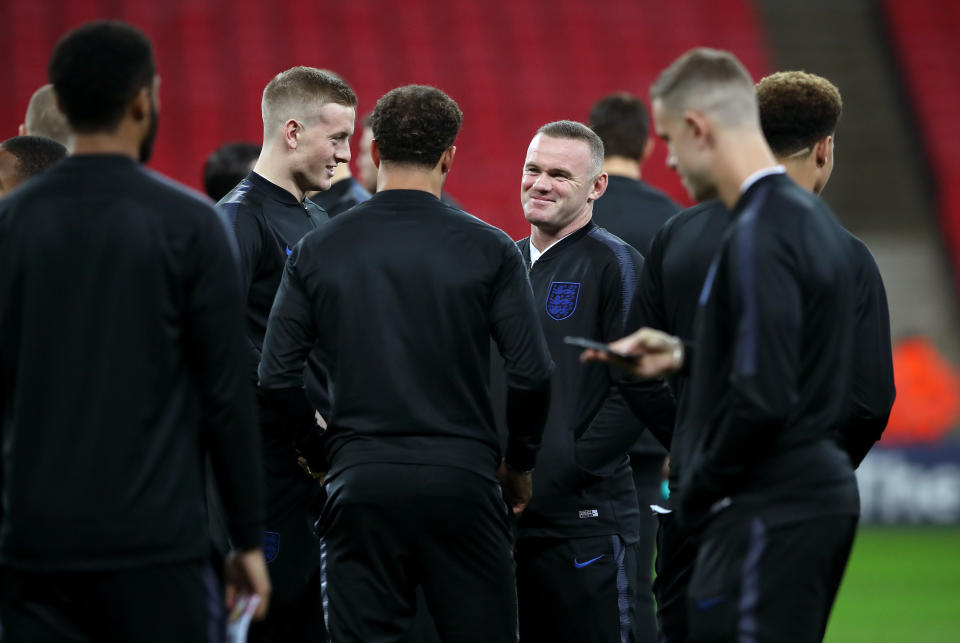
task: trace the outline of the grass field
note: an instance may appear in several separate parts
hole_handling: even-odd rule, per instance
[[[848,567],[832,615],[825,640],[829,643],[960,643],[960,528],[895,528],[863,527],[859,531]]]

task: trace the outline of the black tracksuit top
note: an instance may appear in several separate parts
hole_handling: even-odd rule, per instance
[[[0,563],[36,570],[107,570],[207,559],[210,549],[204,500],[203,450],[209,451],[236,547],[258,547],[262,528],[262,474],[255,422],[253,388],[244,375],[244,325],[235,246],[228,225],[206,200],[120,155],[71,156],[0,201],[0,424],[3,515],[0,519]]]
[[[847,455],[831,437],[848,415],[853,391],[856,313],[856,261],[848,234],[821,200],[796,185],[784,174],[761,177],[741,196],[731,214],[733,220],[709,269],[700,294],[694,336],[686,361],[690,368],[689,407],[672,440],[672,458],[679,470],[681,518],[692,527],[731,503],[761,513],[770,524],[800,521],[816,516],[858,514],[859,504],[856,482]]]
[[[627,455],[637,436],[637,426],[622,422],[628,403],[654,432],[670,433],[675,419],[672,397],[665,383],[628,381],[605,365],[579,363],[580,350],[563,343],[564,336],[577,336],[608,342],[624,336],[643,260],[639,253],[625,242],[591,222],[550,247],[530,268],[529,274],[539,314],[556,367],[551,384],[551,404],[537,468],[534,474],[534,497],[520,521],[521,537],[550,537],[567,538],[618,533],[629,542],[636,541],[639,515],[632,475]],[[517,243],[526,262],[530,261],[529,238]]]
[[[553,366],[533,306],[533,298],[520,253],[505,233],[421,190],[389,190],[380,192],[304,238],[290,256],[269,322],[260,369],[260,384],[271,411],[288,416],[286,423],[306,428],[310,420],[283,397],[270,406],[272,396],[302,386],[302,359],[314,342],[330,377],[334,399],[325,438],[330,480],[348,466],[369,463],[402,463],[456,466],[492,478],[502,455],[490,401],[490,337],[494,338],[506,358],[510,385],[517,389],[545,389]],[[523,471],[533,466],[543,428],[542,421],[512,425],[505,458]]]

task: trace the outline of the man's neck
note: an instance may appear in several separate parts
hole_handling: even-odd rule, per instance
[[[809,165],[809,159],[778,159],[778,162],[785,166],[787,175],[801,187],[809,191],[813,192],[816,184],[816,178]]]
[[[571,222],[562,228],[555,231],[542,228],[535,225],[531,225],[531,229],[530,242],[536,249],[542,252],[563,238],[589,224],[592,219],[592,201],[585,206],[585,207]]]
[[[639,180],[641,179],[641,166],[638,160],[620,156],[611,156],[606,158],[603,163],[602,170],[608,174],[614,176],[619,176]]]
[[[135,161],[139,161],[140,149],[140,143],[129,137],[119,136],[113,133],[95,133],[93,134],[75,134],[72,140],[72,155],[119,155],[126,156]]]
[[[440,198],[444,182],[445,176],[436,169],[429,170],[405,165],[398,165],[381,163],[378,174],[377,193],[389,190],[415,190],[424,191]]]
[[[714,163],[716,170],[718,196],[729,209],[733,209],[740,197],[740,189],[744,181],[757,171],[776,166],[777,162],[761,133],[752,129],[747,131],[739,130],[728,130],[717,134],[724,140],[720,141]]]
[[[299,188],[285,164],[279,161],[274,152],[268,150],[264,146],[264,151],[259,158],[254,166],[253,171],[265,179],[287,191],[302,203],[306,195],[304,191]]]

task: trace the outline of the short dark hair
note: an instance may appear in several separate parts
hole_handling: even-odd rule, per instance
[[[42,172],[67,155],[67,149],[58,142],[44,137],[34,136],[16,136],[0,143],[0,148],[12,154],[17,160],[16,171],[21,178],[25,179]]]
[[[649,90],[652,101],[660,100],[667,113],[680,114],[687,109],[695,109],[710,113],[720,121],[728,126],[738,125],[747,121],[757,122],[758,118],[753,80],[741,62],[729,51],[700,47],[688,51],[666,68],[658,77]]]
[[[604,143],[596,133],[584,124],[574,121],[562,120],[546,124],[538,129],[538,134],[542,134],[553,138],[579,140],[586,142],[590,151],[592,164],[595,172],[599,174],[602,170],[604,155]]]
[[[319,105],[333,103],[353,108],[357,107],[357,97],[348,84],[337,74],[324,70],[303,66],[297,66],[279,73],[266,85],[262,97],[261,108],[265,128],[279,125],[304,106]]]
[[[597,101],[590,110],[588,125],[602,140],[606,157],[617,156],[638,160],[642,158],[645,145],[649,136],[650,120],[649,114],[642,100],[634,95],[626,92],[618,92],[604,97]]]
[[[249,173],[251,166],[259,157],[261,150],[260,145],[248,142],[231,142],[218,147],[206,160],[203,170],[203,180],[205,192],[213,201],[218,201],[235,187]]]
[[[48,67],[49,80],[53,85],[63,112],[73,130],[80,133],[90,133],[114,130],[122,118],[126,108],[141,89],[151,87],[156,73],[151,42],[142,31],[126,23],[118,21],[95,21],[74,29],[61,39],[54,48]]]
[[[370,124],[382,160],[392,162],[409,164],[421,167],[434,168],[446,149],[453,145],[462,123],[462,113],[456,102],[441,90],[429,86],[409,85],[394,89],[380,98],[371,116]]]
[[[825,78],[802,71],[787,71],[773,74],[764,78],[756,85],[761,125],[765,138],[776,156],[783,158],[812,148],[819,140],[834,133],[842,113],[842,99],[836,86]]]

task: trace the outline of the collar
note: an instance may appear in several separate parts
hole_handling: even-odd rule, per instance
[[[551,260],[562,252],[566,248],[573,244],[598,226],[591,220],[584,226],[572,232],[551,244],[542,252],[537,250],[533,245],[530,237],[526,238],[530,258],[529,267],[532,267],[537,260],[543,262]]]
[[[744,180],[740,187],[739,193],[741,196],[745,194],[750,187],[759,180],[764,177],[776,174],[782,174],[786,172],[785,166],[781,165],[777,165],[765,168],[764,168],[753,173]]]
[[[297,200],[295,196],[285,189],[277,185],[253,171],[250,171],[245,179],[267,194],[274,200],[290,205],[303,206],[302,202]]]

